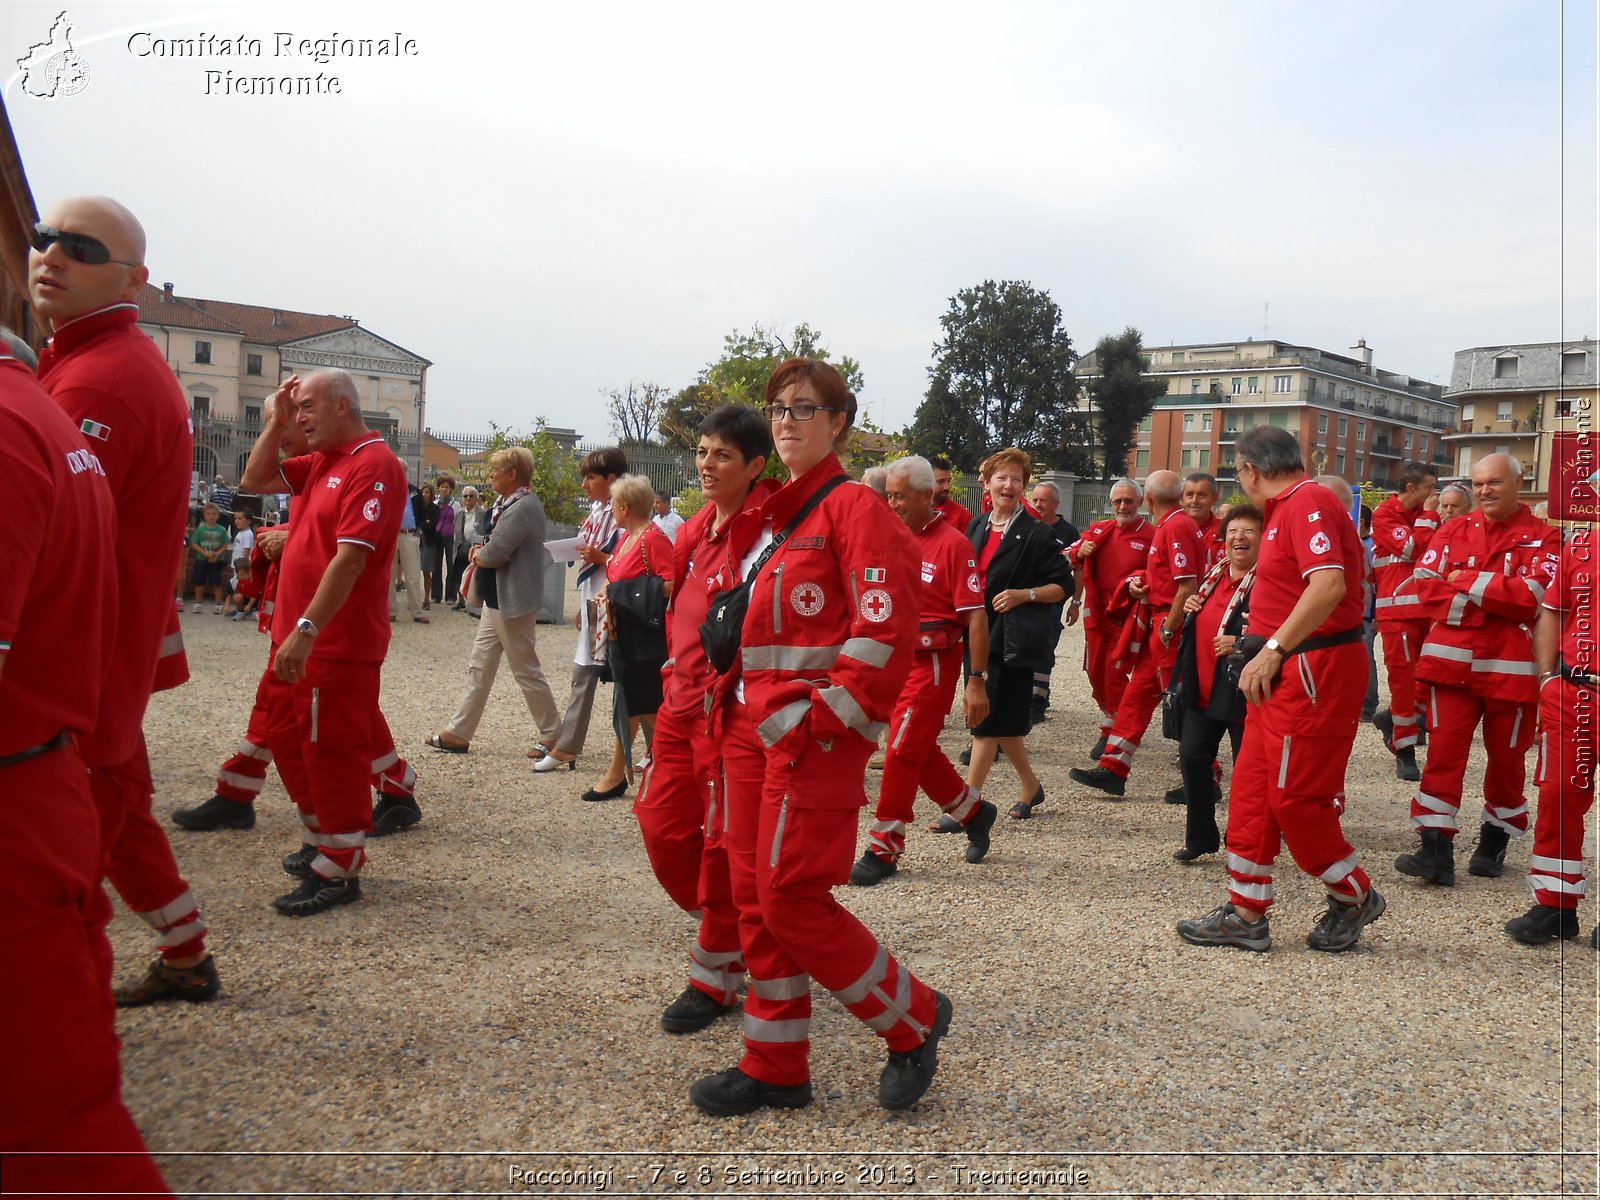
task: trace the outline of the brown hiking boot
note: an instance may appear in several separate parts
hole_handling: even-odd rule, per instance
[[[136,1007],[167,1000],[181,1000],[198,1003],[212,1000],[220,992],[220,982],[213,957],[209,955],[199,963],[187,968],[171,968],[159,957],[152,962],[145,976],[139,983],[114,989],[116,1007]]]

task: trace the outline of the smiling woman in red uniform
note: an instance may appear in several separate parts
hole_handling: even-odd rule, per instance
[[[777,452],[792,478],[763,505],[764,523],[778,536],[824,488],[830,489],[763,564],[758,557],[770,538],[762,537],[739,569],[756,572],[743,629],[738,687],[724,686],[724,766],[728,783],[730,870],[750,983],[744,1018],[745,1053],[739,1065],[697,1081],[689,1095],[701,1110],[713,1115],[740,1115],[764,1106],[797,1108],[809,1103],[810,982],[813,978],[888,1042],[889,1060],[879,1080],[879,1103],[890,1110],[910,1107],[926,1092],[934,1076],[938,1043],[951,1025],[951,1001],[912,976],[831,893],[850,873],[867,764],[916,653],[919,561],[909,534],[869,489],[848,480],[836,454],[855,418],[856,402],[836,368],[813,359],[790,359],[773,372],[765,392]]]

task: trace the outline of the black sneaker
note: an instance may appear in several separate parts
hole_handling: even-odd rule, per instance
[[[661,1027],[669,1033],[688,1033],[703,1030],[719,1018],[738,1010],[739,1005],[725,1005],[692,984],[662,1012]]]
[[[292,917],[303,917],[313,915],[335,907],[356,902],[361,899],[360,880],[356,878],[326,879],[313,873],[293,891],[273,900],[273,906],[280,914]]]
[[[1543,945],[1555,939],[1573,939],[1579,935],[1580,930],[1576,910],[1560,909],[1536,903],[1527,913],[1506,923],[1504,930],[1516,940],[1526,945]]]
[[[887,861],[868,849],[852,867],[849,878],[850,885],[862,887],[871,887],[896,874],[898,869],[896,863]]]
[[[1370,888],[1361,904],[1347,904],[1329,898],[1328,905],[1322,916],[1306,938],[1308,945],[1314,950],[1329,952],[1342,952],[1351,950],[1356,946],[1363,928],[1383,915],[1386,909],[1386,901],[1375,888]]]
[[[1420,831],[1419,846],[1415,853],[1398,856],[1395,862],[1395,869],[1403,874],[1448,887],[1455,886],[1455,873],[1453,839],[1436,829],[1424,829]]]
[[[1164,801],[1166,804],[1177,805],[1186,803],[1186,789],[1181,785],[1177,787],[1169,790],[1164,796]]]
[[[1479,839],[1469,862],[1469,873],[1475,877],[1496,878],[1503,876],[1505,855],[1510,839],[1509,832],[1497,825],[1485,822],[1480,827]]]
[[[958,758],[959,765],[964,766],[971,766],[972,749],[969,744],[969,747],[961,752]]]
[[[1267,952],[1271,947],[1269,919],[1265,916],[1254,922],[1249,922],[1240,917],[1231,903],[1225,903],[1202,918],[1180,921],[1176,927],[1179,936],[1189,943],[1204,946],[1232,946],[1255,952]]]
[[[754,1079],[736,1066],[720,1073],[704,1077],[691,1086],[689,1094],[692,1102],[704,1113],[715,1116],[745,1115],[762,1107],[787,1108],[803,1108],[812,1101],[812,1085],[808,1082],[790,1085],[773,1084]]]
[[[175,810],[171,815],[174,824],[187,831],[248,830],[255,828],[256,819],[253,804],[235,802],[215,794],[197,806]]]
[[[381,796],[374,806],[372,819],[373,825],[372,837],[382,837],[409,829],[420,822],[422,815],[420,807],[413,796],[397,797]]]
[[[1099,766],[1086,770],[1077,767],[1069,769],[1069,776],[1075,781],[1086,786],[1097,789],[1114,798],[1123,798],[1126,790],[1126,780],[1105,766]]]
[[[150,966],[145,976],[139,983],[113,989],[115,1004],[117,1008],[136,1007],[164,1000],[180,1000],[197,1003],[210,1001],[220,992],[220,983],[213,957],[208,954],[199,964],[184,968],[169,967],[159,956]]]
[[[933,1025],[920,1045],[910,1051],[891,1051],[879,1082],[879,1104],[887,1110],[900,1110],[911,1108],[928,1090],[936,1074],[938,1043],[948,1032],[953,1014],[953,1003],[942,993],[936,992],[936,1012]]]
[[[312,864],[320,852],[315,844],[303,843],[300,849],[285,856],[280,864],[287,875],[302,879],[309,879],[313,875]]]
[[[1107,743],[1107,735],[1101,735],[1094,745],[1088,756],[1091,761],[1098,763],[1104,753]]]
[[[1408,747],[1395,753],[1395,772],[1398,779],[1402,781],[1415,783],[1421,781],[1421,772],[1416,759],[1415,747]]]
[[[977,809],[965,827],[968,843],[965,852],[965,861],[970,864],[982,863],[991,846],[991,832],[997,818],[997,807],[990,802],[980,800]]]

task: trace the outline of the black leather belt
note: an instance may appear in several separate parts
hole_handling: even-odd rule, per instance
[[[63,730],[49,740],[19,752],[0,758],[0,768],[14,766],[54,751],[67,747],[71,741],[69,731]]]
[[[1558,669],[1562,677],[1568,681],[1580,686],[1600,687],[1600,676],[1592,672],[1579,672],[1561,657],[1558,661]]]

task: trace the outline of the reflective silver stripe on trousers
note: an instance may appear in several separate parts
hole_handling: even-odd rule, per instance
[[[838,990],[834,994],[842,1004],[849,1005],[859,1003],[867,998],[874,986],[882,980],[887,973],[888,952],[880,945],[871,964],[865,973],[856,981],[845,988]]]
[[[808,1041],[810,1019],[805,1018],[771,1021],[755,1017],[746,1012],[743,1018],[743,1035],[746,1040],[764,1043],[791,1043]]]
[[[1528,879],[1530,887],[1560,894],[1582,896],[1586,895],[1586,883],[1583,879],[1573,882],[1550,876],[1529,874]]]
[[[318,854],[311,864],[312,870],[317,874],[329,879],[346,878],[354,878],[358,870],[347,871],[324,854]]]
[[[378,774],[399,762],[399,757],[396,750],[391,750],[387,755],[373,760],[371,767],[371,773]]]
[[[313,687],[311,694],[310,715],[311,721],[310,740],[314,743],[318,741],[318,728],[320,689]]]
[[[1509,741],[1509,747],[1514,747],[1518,739],[1523,718],[1523,709],[1519,707],[1514,718],[1514,722]]]
[[[1356,869],[1357,861],[1353,854],[1336,863],[1320,874],[1319,878],[1326,884],[1340,884]]]
[[[1257,863],[1230,852],[1228,856],[1228,869],[1232,872],[1245,875],[1270,877],[1273,873],[1272,865]]]
[[[742,951],[738,950],[722,952],[710,952],[697,942],[691,949],[691,956],[694,960],[711,967],[718,967],[742,960]]]
[[[185,891],[167,905],[153,910],[136,914],[146,923],[156,929],[162,929],[197,911],[197,904],[192,889]]]
[[[1472,671],[1498,674],[1534,676],[1536,672],[1533,662],[1493,659],[1473,660]]]
[[[1435,813],[1452,813],[1456,812],[1456,806],[1429,794],[1418,791],[1414,794],[1414,801],[1421,807]]]
[[[1246,899],[1262,901],[1269,901],[1273,899],[1274,889],[1271,883],[1262,884],[1246,882],[1236,879],[1230,879],[1228,886],[1230,891]]]
[[[796,999],[809,995],[811,979],[808,975],[800,974],[771,980],[750,979],[749,984],[751,993],[764,999],[776,1001],[784,1001]]]
[[[170,657],[184,651],[184,643],[180,630],[164,636],[160,646],[159,657]]]
[[[246,792],[257,793],[262,789],[264,780],[228,771],[219,771],[217,778],[220,783],[224,783]]]
[[[979,790],[967,785],[960,795],[944,811],[953,818],[964,823],[980,802],[981,794]]]
[[[689,976],[692,981],[698,982],[716,990],[724,996],[730,998],[724,1003],[731,1003],[743,974],[742,971],[731,971],[708,967],[698,962],[691,961]]]
[[[904,832],[907,823],[897,820],[874,821],[869,828],[869,834],[884,834],[896,832]]]
[[[915,707],[907,709],[900,726],[891,743],[891,749],[898,750],[903,745],[903,740],[915,713]]]
[[[1453,830],[1459,830],[1457,818],[1452,810],[1451,814],[1429,815],[1419,815],[1412,818],[1413,825],[1419,828],[1431,828]]]
[[[257,745],[247,740],[242,739],[237,752],[246,757],[270,763],[272,759],[271,751],[266,747]]]
[[[770,858],[769,866],[775,869],[778,865],[781,852],[781,846],[786,826],[789,807],[789,798],[786,794],[782,799],[778,819],[775,829]]]
[[[1280,763],[1280,768],[1277,785],[1281,789],[1286,787],[1290,759],[1292,738],[1286,735],[1283,740],[1283,748]]]
[[[183,944],[207,932],[209,928],[197,916],[195,920],[171,927],[157,939],[158,948],[167,948]]]
[[[363,830],[350,833],[329,835],[318,835],[317,844],[333,849],[346,849],[363,847],[368,836]]]
[[[843,645],[821,646],[808,646],[774,644],[763,646],[749,646],[741,648],[741,661],[745,671],[773,670],[802,671],[811,670],[824,670],[833,666],[843,649]]]
[[[799,725],[810,712],[811,704],[806,698],[789,703],[762,722],[757,731],[763,742],[769,747],[775,744]]]
[[[886,667],[892,657],[894,648],[893,644],[862,637],[854,637],[847,640],[842,647],[842,655],[878,668]]]
[[[1563,874],[1580,875],[1584,874],[1584,863],[1583,859],[1573,860],[1566,860],[1534,854],[1529,857],[1530,870],[1553,872]]]
[[[320,824],[319,819],[314,812],[308,813],[297,810],[303,825],[307,831],[314,833],[320,829]]]

